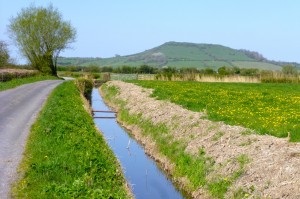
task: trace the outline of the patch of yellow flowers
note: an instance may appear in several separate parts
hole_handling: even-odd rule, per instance
[[[209,119],[220,121],[224,121],[229,124],[234,125],[239,125],[256,130],[259,133],[273,135],[279,137],[286,137],[290,131],[292,141],[300,141],[300,84],[264,84],[210,83],[186,82],[160,82],[151,81],[147,82],[138,82],[139,85],[156,89],[154,95],[162,99],[167,99],[184,107],[194,111],[207,111]]]

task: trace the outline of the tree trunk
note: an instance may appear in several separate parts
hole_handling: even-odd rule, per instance
[[[46,55],[46,62],[48,66],[51,70],[51,75],[58,77],[57,76],[57,71],[55,66],[53,62],[53,57],[50,53],[49,55]]]
[[[49,64],[51,69],[52,75],[57,77],[57,72],[56,68],[53,63],[52,56],[50,61],[49,59]]]

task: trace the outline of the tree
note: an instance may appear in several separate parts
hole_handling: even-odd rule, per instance
[[[193,67],[189,67],[187,68],[182,68],[180,69],[180,73],[187,74],[192,74],[199,73],[198,69]]]
[[[57,76],[57,59],[60,53],[65,49],[69,47],[69,44],[75,41],[76,34],[76,30],[71,26],[70,22],[63,21],[60,13],[50,5],[49,7],[45,8],[32,6],[22,10],[16,17],[11,19],[10,25],[8,27],[11,39],[16,43],[22,53],[29,61],[33,67],[42,72],[46,73],[50,73],[55,76]]]
[[[83,70],[86,72],[99,73],[101,72],[101,68],[98,66],[94,65],[90,65],[86,67],[85,66]]]
[[[219,68],[218,69],[218,74],[221,75],[233,75],[234,73],[234,69],[232,67],[228,67],[224,66]]]
[[[204,68],[206,69],[202,70],[202,73],[205,74],[209,74],[209,75],[217,73],[212,69],[210,68]]]
[[[153,67],[146,65],[142,65],[138,68],[138,72],[144,74],[153,74],[155,69]]]
[[[298,75],[298,71],[296,67],[291,65],[284,65],[286,66],[282,66],[282,71],[285,75],[296,76]]]
[[[6,65],[7,63],[8,65],[9,57],[8,47],[7,43],[3,42],[5,41],[0,41],[0,67],[2,67]]]

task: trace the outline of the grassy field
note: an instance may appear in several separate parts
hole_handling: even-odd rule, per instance
[[[300,142],[300,95],[300,84],[248,84],[226,83],[207,83],[185,82],[171,82],[149,81],[130,81],[136,84],[148,88],[154,88],[153,97],[160,99],[169,100],[186,108],[193,111],[206,111],[208,119],[216,121],[223,121],[228,124],[235,125],[240,125],[254,130],[260,134],[267,134],[279,137],[286,137],[290,131],[291,135],[291,141],[296,142]]]
[[[169,66],[177,68],[184,68],[193,67],[197,66],[197,68],[202,69],[206,68],[210,68],[216,70],[221,67],[226,66],[231,66],[233,65],[229,62],[223,61],[212,61],[194,60],[187,60],[175,61],[171,60],[169,61],[168,62],[168,66]]]
[[[110,150],[105,141],[95,128],[92,117],[84,110],[83,103],[79,93],[73,82],[65,82],[55,89],[51,95],[32,128],[20,169],[23,176],[13,189],[14,197],[17,198],[129,198],[128,193],[125,187],[125,181],[118,163],[112,151]]]
[[[248,61],[234,61],[236,62],[232,62],[233,66],[235,66],[241,68],[258,68],[262,70],[266,70],[281,71],[282,69],[282,67],[281,66],[269,63],[260,62]]]
[[[14,88],[21,85],[35,82],[39,81],[48,80],[56,80],[59,78],[52,76],[36,76],[32,77],[18,79],[14,79],[10,81],[4,82],[0,82],[0,91],[6,90],[9,89]]]

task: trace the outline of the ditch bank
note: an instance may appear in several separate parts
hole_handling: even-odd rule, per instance
[[[26,149],[21,163],[19,166],[19,178],[12,188],[12,198],[20,198],[24,199],[29,198],[133,198],[125,180],[122,170],[118,161],[114,154],[107,144],[102,134],[95,127],[92,117],[88,112],[89,104],[83,99],[82,94],[89,88],[82,87],[78,89],[72,80],[61,84],[51,93],[32,128],[26,144]],[[80,82],[88,85],[87,81]],[[0,198],[4,198],[1,194]]]
[[[118,121],[132,133],[136,140],[143,144],[147,153],[154,158],[180,188],[188,192],[192,198],[241,198],[245,197],[254,198],[258,197],[283,198],[300,198],[300,172],[297,168],[300,164],[300,143],[288,143],[288,139],[278,138],[266,135],[258,135],[248,129],[242,127],[226,125],[221,122],[213,122],[206,119],[205,113],[190,111],[167,101],[157,100],[150,97],[152,90],[143,88],[130,83],[111,81],[102,87],[102,94],[113,108],[118,111]]]
[[[94,121],[98,129],[100,130],[106,141],[118,159],[123,171],[125,177],[136,199],[166,199],[164,198],[180,199],[184,198],[181,193],[179,193],[153,160],[146,155],[142,146],[136,142],[136,140],[129,136],[127,132],[119,125],[114,117],[115,113],[110,111],[103,101],[97,89],[94,89],[92,95],[92,105],[94,112]]]

